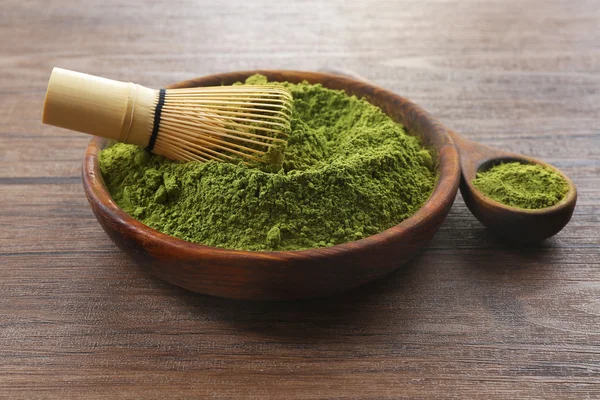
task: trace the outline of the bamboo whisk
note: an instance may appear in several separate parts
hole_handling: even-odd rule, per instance
[[[43,123],[141,146],[154,153],[171,159],[185,161],[231,160],[237,158],[263,162],[268,148],[285,144],[290,124],[292,94],[284,87],[264,85],[256,86],[245,85],[153,90],[136,84],[116,81],[58,68],[54,68],[48,84],[42,119]]]

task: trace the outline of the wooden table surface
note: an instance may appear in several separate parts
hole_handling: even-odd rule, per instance
[[[0,37],[0,398],[342,398],[346,399],[441,398],[600,398],[600,8],[596,0],[398,1],[255,2],[67,0],[1,0]],[[565,171],[577,185],[580,197],[572,221],[560,234],[536,247],[518,247],[495,239],[468,211],[459,196],[439,233],[424,253],[392,275],[366,287],[325,299],[284,303],[255,303],[231,301],[191,293],[157,280],[132,263],[114,246],[94,218],[83,193],[80,174],[82,156],[89,138],[40,124],[41,109],[47,80],[53,65],[156,87],[209,73],[256,68],[316,70],[337,67],[353,71],[417,102],[467,138],[547,160]]]

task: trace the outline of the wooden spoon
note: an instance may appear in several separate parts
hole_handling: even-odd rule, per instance
[[[576,187],[570,179],[556,167],[537,159],[507,152],[469,140],[450,130],[451,136],[459,152],[462,176],[460,186],[460,190],[464,200],[470,211],[487,227],[503,236],[513,240],[524,242],[534,242],[543,240],[559,232],[570,220],[576,203],[577,195]],[[486,196],[473,185],[477,172],[484,171],[499,163],[516,161],[527,164],[538,164],[551,169],[562,176],[569,185],[569,190],[564,199],[554,206],[541,209],[523,209],[505,205]]]
[[[466,204],[475,217],[487,227],[502,236],[519,242],[537,242],[552,236],[559,232],[570,220],[576,203],[577,192],[574,184],[566,175],[553,166],[537,159],[507,152],[468,140],[449,129],[452,138],[458,150],[462,172],[460,190]],[[569,190],[564,199],[554,206],[541,209],[523,209],[505,205],[486,196],[475,187],[472,183],[477,173],[486,170],[499,163],[516,162],[531,164],[538,164],[551,169],[561,175],[569,185]],[[322,71],[347,76],[373,84],[361,76],[351,71],[332,69],[324,69]]]

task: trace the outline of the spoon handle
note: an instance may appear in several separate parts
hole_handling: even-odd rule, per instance
[[[460,160],[463,177],[469,182],[476,178],[476,174],[480,167],[485,164],[494,161],[524,159],[526,157],[508,152],[473,141],[467,139],[450,129],[449,130],[450,135],[458,151]]]

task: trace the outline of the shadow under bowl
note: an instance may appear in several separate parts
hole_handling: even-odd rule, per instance
[[[93,138],[86,151],[83,166],[83,182],[86,195],[93,211],[100,224],[116,245],[143,267],[159,278],[192,291],[226,298],[256,300],[286,300],[324,296],[359,286],[381,277],[395,270],[419,253],[430,241],[446,217],[455,198],[460,178],[460,170],[458,154],[446,128],[421,108],[403,97],[373,85],[346,77],[322,73],[273,70],[257,70],[212,75],[177,83],[167,88],[227,85],[243,80],[256,73],[264,74],[271,81],[279,81],[321,83],[324,87],[346,91],[350,95],[366,98],[369,102],[379,107],[392,119],[403,124],[409,133],[420,137],[424,145],[434,153],[439,177],[431,197],[414,215],[395,226],[375,235],[360,240],[325,248],[291,251],[258,252],[223,249],[191,243],[162,233],[143,224],[127,214],[115,203],[106,187],[101,174],[98,159],[99,152],[109,143],[105,139]]]

